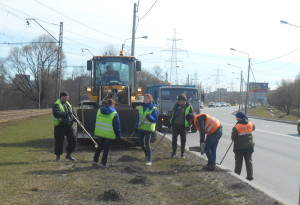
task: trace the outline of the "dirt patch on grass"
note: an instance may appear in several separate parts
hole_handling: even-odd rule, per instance
[[[147,185],[152,185],[153,183],[148,177],[139,175],[136,175],[136,177],[130,180],[129,183],[134,184],[139,184],[149,186]]]
[[[120,192],[116,190],[112,189],[111,189],[107,191],[106,191],[102,194],[97,197],[97,199],[98,201],[109,202],[123,201],[124,199]]]

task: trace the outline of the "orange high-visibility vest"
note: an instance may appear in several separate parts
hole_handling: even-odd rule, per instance
[[[240,123],[236,125],[235,126],[236,130],[237,129],[239,137],[240,136],[252,134],[253,128],[253,123],[251,122],[246,123],[248,124],[240,124]]]
[[[207,135],[211,135],[212,134],[216,131],[218,130],[221,125],[220,121],[213,117],[207,114],[197,114],[199,115],[195,115],[193,120],[197,130],[200,131],[199,124],[198,126],[197,119],[198,117],[204,115],[206,116],[206,119],[204,123],[205,128],[205,132]]]

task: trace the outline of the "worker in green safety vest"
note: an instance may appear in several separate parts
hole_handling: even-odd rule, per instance
[[[107,161],[107,157],[111,146],[112,140],[119,139],[121,138],[121,130],[119,116],[115,108],[114,107],[115,103],[113,99],[109,99],[102,102],[103,107],[100,108],[97,113],[96,118],[96,122],[95,126],[94,135],[97,136],[98,144],[99,145],[96,150],[93,158],[93,162],[92,165],[95,166],[99,166],[98,162],[100,155],[103,149],[103,153],[101,162],[101,166],[104,168],[108,168]]]
[[[174,105],[172,115],[170,120],[170,124],[172,128],[172,152],[171,157],[174,158],[176,157],[177,143],[178,135],[180,135],[181,145],[181,158],[185,159],[185,153],[184,155],[185,150],[186,138],[186,130],[190,125],[190,124],[186,119],[187,114],[191,113],[192,115],[193,113],[193,109],[191,105],[187,102],[187,98],[185,94],[180,94],[177,99],[179,101]]]
[[[147,93],[144,97],[144,102],[139,105],[139,113],[135,126],[135,130],[139,131],[140,139],[140,144],[145,154],[146,161],[146,165],[152,165],[152,150],[150,146],[150,142],[152,133],[155,132],[156,127],[156,123],[158,119],[158,114],[157,109],[154,103],[153,104],[153,99],[151,95]]]
[[[67,153],[65,158],[71,161],[76,161],[76,160],[71,154],[75,149],[76,144],[76,140],[73,127],[72,126],[74,120],[72,116],[77,117],[74,112],[72,106],[68,101],[69,101],[69,94],[66,92],[61,92],[60,95],[60,99],[57,100],[53,105],[52,111],[53,113],[54,134],[55,144],[55,150],[54,152],[56,156],[56,161],[59,162],[60,160],[60,155],[64,154],[63,153],[64,136],[65,137],[66,136],[68,143],[66,150]]]

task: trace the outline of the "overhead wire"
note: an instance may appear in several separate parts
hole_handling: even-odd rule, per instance
[[[140,18],[139,19],[140,22],[152,9],[157,2],[157,0],[155,0],[155,1],[147,12]]]
[[[275,58],[269,60],[256,63],[252,63],[255,64],[261,64],[270,62],[274,60],[277,60],[278,59],[286,56],[297,51],[298,50],[300,50],[300,48],[298,48],[290,52]]]
[[[70,20],[85,27],[90,29],[91,30],[95,31],[102,34],[115,39],[120,40],[122,41],[123,40],[117,37],[106,33],[94,28],[89,26],[74,19],[53,9],[37,0],[33,0],[36,2],[46,8],[60,15],[61,15]]]

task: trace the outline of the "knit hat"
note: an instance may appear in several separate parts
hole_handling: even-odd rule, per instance
[[[64,96],[68,96],[70,95],[66,92],[62,91],[60,94],[60,97]]]
[[[186,115],[186,120],[189,121],[194,118],[194,115],[190,113]]]
[[[237,114],[236,112],[236,117],[240,119],[248,119],[245,113],[243,112],[238,112]]]

